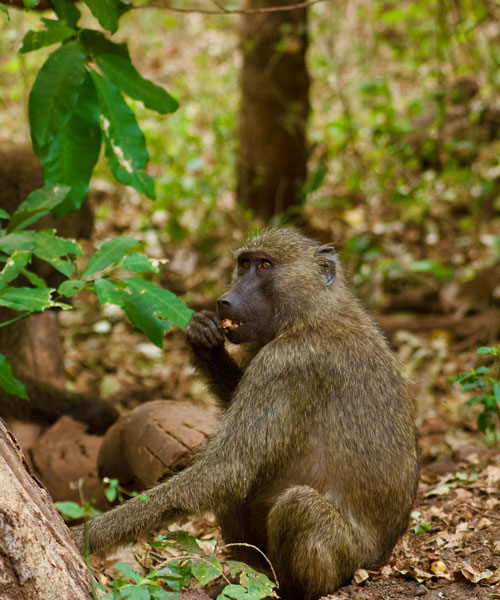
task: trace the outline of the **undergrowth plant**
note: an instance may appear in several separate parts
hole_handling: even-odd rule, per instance
[[[500,411],[500,349],[495,347],[481,347],[477,350],[477,354],[484,355],[489,355],[493,360],[492,366],[481,366],[476,369],[471,369],[455,377],[452,382],[459,384],[464,392],[475,394],[465,403],[469,406],[475,405],[480,405],[481,410],[477,416],[477,425],[479,430],[485,435],[486,441],[491,443],[500,441],[499,419]]]
[[[239,561],[230,560],[222,556],[226,549],[241,544],[229,544],[218,547],[215,540],[208,540],[214,548],[208,553],[200,546],[200,540],[185,531],[180,530],[158,535],[156,540],[149,543],[154,566],[144,574],[122,561],[118,561],[114,566],[117,576],[105,584],[96,581],[89,560],[88,547],[84,551],[84,560],[88,566],[93,597],[105,600],[183,600],[183,591],[195,587],[204,587],[220,579],[220,591],[216,600],[259,600],[266,598],[277,597],[275,584],[264,574]],[[99,513],[92,505],[92,501],[86,501],[83,497],[80,504],[73,502],[57,502],[56,507],[67,520],[82,519],[84,523]],[[126,490],[120,486],[118,480],[104,478],[105,494],[110,503],[117,499],[123,501],[125,496],[139,496],[147,503],[147,497]],[[274,570],[268,559],[258,548],[251,546],[265,558],[276,581]],[[177,556],[171,556],[172,549]]]

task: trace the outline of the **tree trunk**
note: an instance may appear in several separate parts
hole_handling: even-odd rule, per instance
[[[309,88],[309,78],[305,58],[307,47],[307,8],[293,10],[258,13],[248,13],[243,16],[242,37],[243,65],[241,77],[242,100],[239,129],[238,180],[237,194],[239,202],[253,209],[256,214],[266,220],[302,202],[302,186],[307,176],[307,160],[306,125],[309,108],[308,94]],[[246,9],[252,9],[289,4],[289,0],[247,0]]]
[[[0,418],[0,599],[5,600],[83,600],[91,597],[86,567],[71,537],[69,530],[56,510],[48,493],[30,472],[22,452],[4,423]]]

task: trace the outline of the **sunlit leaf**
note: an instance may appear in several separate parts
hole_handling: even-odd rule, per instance
[[[41,188],[34,190],[28,196],[18,207],[14,213],[7,227],[7,232],[23,229],[35,222],[42,216],[49,213],[50,211],[64,201],[70,190],[70,187],[51,183],[48,183]]]
[[[96,62],[101,70],[112,83],[131,97],[140,101],[148,108],[163,114],[174,112],[179,106],[178,102],[162,88],[147,80],[141,76],[131,62],[127,58],[114,54],[101,54],[96,57]]]
[[[22,53],[26,53],[61,41],[74,34],[75,30],[67,25],[64,21],[43,18],[41,19],[45,26],[45,30],[37,31],[29,30],[23,40],[22,45],[19,51]]]
[[[133,247],[140,247],[141,242],[133,238],[121,236],[103,243],[100,247],[89,260],[83,273],[83,277],[87,277],[104,269],[113,264],[119,262]]]

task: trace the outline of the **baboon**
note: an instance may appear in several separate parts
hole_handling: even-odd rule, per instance
[[[195,315],[185,331],[195,365],[225,409],[219,428],[194,465],[146,493],[149,500],[132,499],[89,523],[90,551],[101,551],[133,539],[182,514],[215,511],[225,542],[244,542],[255,545],[268,555],[278,574],[281,598],[310,599],[330,593],[349,580],[358,567],[373,569],[385,564],[395,543],[407,526],[418,479],[418,459],[413,419],[414,410],[396,359],[375,323],[349,290],[332,246],[317,243],[293,229],[281,228],[266,230],[238,249],[232,288],[218,299],[218,314],[205,311]],[[241,351],[235,360],[227,351],[225,341],[240,345]],[[74,533],[81,546],[82,529]]]

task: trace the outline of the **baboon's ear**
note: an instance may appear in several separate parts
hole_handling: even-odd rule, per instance
[[[333,246],[329,245],[323,245],[318,249],[318,253],[321,258],[321,263],[324,268],[326,277],[325,282],[327,287],[331,285],[335,281],[336,275],[336,254]]]

